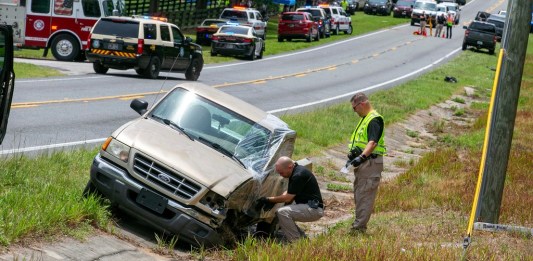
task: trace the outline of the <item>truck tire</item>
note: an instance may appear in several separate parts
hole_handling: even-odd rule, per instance
[[[466,43],[463,43],[462,48],[462,50],[466,50],[468,46],[467,45]]]
[[[158,78],[161,67],[161,63],[159,58],[157,56],[153,56],[155,57],[152,57],[147,67],[147,68],[144,69],[144,76],[150,79],[156,79]]]
[[[199,77],[203,66],[198,58],[193,58],[190,65],[189,66],[185,73],[185,76],[187,80],[192,81],[196,81]]]
[[[51,50],[53,55],[56,60],[63,61],[71,61],[75,60],[78,56],[80,52],[80,47],[78,41],[72,36],[68,34],[61,34],[54,37],[54,38],[51,44]]]
[[[98,190],[94,184],[89,180],[82,194],[82,195],[84,198],[88,198],[90,195],[94,195],[94,196],[102,198],[103,196],[103,194],[99,191]]]
[[[412,18],[411,20],[411,26],[414,26],[415,24],[414,20]]]
[[[93,70],[98,74],[106,74],[109,69],[108,67],[103,66],[100,62],[96,61],[97,62],[93,62]]]
[[[495,49],[489,49],[489,54],[492,55],[495,53]]]
[[[349,25],[349,29],[343,32],[346,34],[347,34],[351,35],[353,31],[353,28],[351,24]]]

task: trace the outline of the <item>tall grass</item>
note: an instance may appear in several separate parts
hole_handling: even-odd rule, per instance
[[[81,194],[87,181],[92,157],[96,154],[96,150],[81,150],[72,152],[61,152],[36,158],[31,158],[16,156],[10,159],[0,159],[0,245],[9,245],[16,242],[22,238],[47,236],[68,233],[73,229],[79,228],[86,224],[90,224],[105,228],[109,219],[108,210],[93,198],[82,199]]]

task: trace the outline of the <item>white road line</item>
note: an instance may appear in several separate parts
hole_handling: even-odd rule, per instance
[[[0,151],[0,155],[10,154],[14,154],[44,150],[57,148],[61,148],[73,146],[91,144],[96,143],[100,143],[106,140],[106,138],[101,138],[99,139],[94,139],[82,141],[71,142],[65,143],[53,144],[41,146],[29,147],[16,149],[6,150]]]
[[[42,82],[61,81],[83,80],[90,79],[107,78],[112,77],[114,76],[95,76],[91,77],[87,77],[69,78],[60,78],[48,79],[30,80],[16,80],[16,83],[25,83]]]
[[[334,100],[346,97],[353,95],[358,92],[363,92],[375,89],[383,86],[406,78],[421,72],[435,66],[444,60],[448,58],[456,53],[462,49],[458,48],[439,59],[428,65],[410,73],[382,83],[377,84],[352,92],[321,100],[313,102],[279,109],[268,111],[268,113],[286,112],[292,110],[298,109],[322,103],[325,103]],[[55,144],[23,148],[7,150],[0,151],[0,155],[19,153],[30,152],[58,148],[89,144],[100,143],[106,140],[106,138],[101,138],[97,139],[93,139],[89,140],[72,142]]]

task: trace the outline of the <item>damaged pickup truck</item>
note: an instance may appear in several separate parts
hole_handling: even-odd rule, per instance
[[[267,231],[275,222],[275,212],[281,203],[268,212],[255,210],[255,202],[259,197],[279,195],[287,189],[287,182],[275,172],[274,164],[279,156],[292,156],[296,134],[280,119],[228,94],[201,83],[184,83],[177,85],[149,110],[147,102],[135,99],[130,106],[142,116],[127,123],[115,131],[104,143],[99,153],[94,159],[90,173],[90,179],[84,192],[85,196],[96,193],[109,199],[111,203],[128,213],[164,231],[177,235],[179,239],[197,245],[209,246],[223,244],[228,238],[227,233],[235,233],[255,224]]]

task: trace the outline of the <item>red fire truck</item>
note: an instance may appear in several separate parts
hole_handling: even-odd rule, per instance
[[[53,56],[58,60],[67,61],[79,60],[84,58],[84,50],[87,49],[87,39],[92,27],[100,17],[115,15],[122,15],[124,4],[123,0],[0,0],[0,23],[5,24],[12,25],[13,29],[14,43],[16,47],[37,49],[44,48],[43,56],[46,56],[50,47]]]

